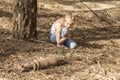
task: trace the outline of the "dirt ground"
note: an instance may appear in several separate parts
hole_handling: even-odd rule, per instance
[[[96,0],[98,1],[86,0],[84,3],[88,5],[94,12],[98,14],[101,18],[106,20],[107,21],[103,21],[92,13],[83,5],[77,0],[76,1],[72,0],[38,0],[38,5],[37,24],[38,36],[38,40],[28,41],[17,40],[12,38],[12,20],[13,14],[12,12],[13,0],[0,0],[0,80],[120,80],[120,1],[118,0],[106,0],[102,1]],[[69,49],[57,48],[56,45],[52,44],[48,41],[48,36],[49,30],[53,22],[57,19],[62,16],[68,12],[73,12],[75,16],[76,28],[70,31],[71,35],[72,38],[77,42],[78,46],[76,49]],[[67,64],[59,66],[57,66],[45,69],[41,69],[37,71],[33,71],[21,73],[18,69],[19,65],[23,64],[24,63],[28,63],[37,58],[49,56],[68,55],[73,54]]]

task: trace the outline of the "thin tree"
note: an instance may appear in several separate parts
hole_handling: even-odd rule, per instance
[[[37,0],[14,0],[14,6],[13,10],[14,12],[13,21],[14,25],[13,32],[13,37],[17,39],[27,40],[28,39],[37,37],[36,25],[36,21],[37,7]]]

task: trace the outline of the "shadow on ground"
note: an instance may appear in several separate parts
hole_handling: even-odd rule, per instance
[[[6,11],[0,10],[0,17],[12,17],[14,15],[11,13]]]
[[[101,28],[87,29],[75,29],[72,33],[74,34],[71,34],[76,36],[73,36],[76,41],[77,41],[78,45],[78,46],[89,47],[98,48],[102,48],[102,46],[97,44],[93,44],[93,45],[87,43],[90,41],[94,41],[105,40],[116,39],[120,39],[120,28],[118,27],[109,27],[105,28]]]

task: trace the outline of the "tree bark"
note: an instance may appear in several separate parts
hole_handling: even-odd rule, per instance
[[[37,7],[37,0],[15,0],[14,3],[14,14],[13,19],[14,23],[13,26],[14,24],[13,33],[13,37],[17,39],[28,40],[26,39],[35,38],[37,37],[36,25],[36,21]]]

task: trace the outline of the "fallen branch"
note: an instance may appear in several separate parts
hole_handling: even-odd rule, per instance
[[[106,76],[106,71],[105,70],[102,66],[98,60],[97,63],[99,67],[104,73]]]
[[[37,70],[47,68],[52,66],[56,66],[65,64],[66,62],[66,58],[64,57],[47,57],[43,58],[41,57],[40,59],[36,59],[33,61],[31,63],[22,65],[20,69],[22,73],[23,72],[26,72],[32,70]]]

